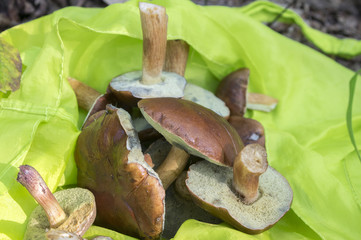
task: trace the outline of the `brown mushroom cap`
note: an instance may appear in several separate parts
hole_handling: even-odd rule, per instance
[[[247,94],[248,82],[250,71],[246,68],[242,68],[238,70],[231,73],[224,78],[223,78],[218,87],[216,91],[216,96],[224,101],[229,108],[232,115],[238,115],[243,116],[246,110],[247,100]]]
[[[241,231],[252,234],[256,234],[268,229],[276,223],[290,208],[293,196],[293,192],[285,178],[273,168],[269,166],[266,171],[259,178],[259,186],[260,196],[253,204],[247,204],[243,203],[233,189],[232,184],[233,173],[232,168],[217,166],[206,161],[202,161],[190,166],[188,173],[188,178],[186,181],[187,186],[192,195],[194,201],[200,206],[209,212],[225,221]]]
[[[98,117],[85,127],[79,136],[75,152],[75,157],[78,169],[78,185],[87,188],[93,192],[97,203],[98,212],[96,223],[102,226],[118,231],[127,235],[149,239],[154,239],[159,237],[163,229],[165,208],[164,204],[165,192],[157,175],[151,167],[147,164],[144,156],[141,151],[140,143],[132,125],[129,114],[125,110],[115,108],[111,106],[107,106]]]
[[[265,144],[265,136],[264,129],[261,123],[256,120],[239,116],[231,116],[228,120],[231,125],[235,128],[242,140],[245,146],[246,145],[254,143],[257,143],[263,146],[264,148]]]
[[[170,98],[156,98],[152,99],[144,99],[139,102],[138,105],[143,115],[149,123],[167,139],[171,144],[183,149],[191,154],[208,160],[216,164],[221,165],[232,166],[235,157],[239,151],[243,148],[243,144],[235,129],[222,117],[210,110],[202,106],[187,100]]]

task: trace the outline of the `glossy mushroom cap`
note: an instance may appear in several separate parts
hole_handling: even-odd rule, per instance
[[[143,156],[137,135],[133,127],[129,114],[122,109],[118,109],[108,105],[106,110],[104,110],[95,118],[90,119],[83,130],[78,139],[75,154],[76,163],[78,168],[78,185],[87,188],[92,191],[96,199],[98,212],[96,223],[100,225],[131,236],[149,239],[155,239],[159,237],[163,229],[165,208],[164,204],[165,192],[157,175],[147,162],[148,155]]]
[[[208,160],[218,165],[233,166],[233,161],[238,152],[243,148],[243,144],[235,129],[222,117],[210,110],[202,106],[187,100],[170,98],[155,98],[153,99],[144,99],[139,102],[138,105],[143,115],[148,122],[168,140],[171,144],[183,149],[191,154]]]
[[[235,128],[242,140],[245,146],[246,145],[254,143],[257,143],[265,147],[265,137],[264,128],[262,124],[256,120],[239,116],[231,116],[228,120],[231,125]]]
[[[224,78],[220,83],[216,91],[216,96],[224,101],[229,108],[232,115],[238,115],[243,116],[246,110],[247,102],[247,94],[248,82],[250,71],[246,68],[242,68],[238,70],[231,73]]]

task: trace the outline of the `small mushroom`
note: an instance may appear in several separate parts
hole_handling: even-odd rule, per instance
[[[256,234],[266,230],[273,226],[290,208],[293,197],[293,192],[286,179],[274,169],[267,164],[266,150],[258,144],[251,144],[244,147],[242,151],[238,154],[234,162],[233,168],[217,166],[206,161],[198,162],[190,166],[186,183],[194,201],[200,206],[209,212],[235,227],[238,230],[251,234]]]
[[[98,212],[96,220],[96,224],[132,236],[145,239],[157,239],[163,231],[164,221],[165,205],[164,201],[165,195],[165,191],[158,176],[150,166],[151,162],[149,155],[143,155],[138,137],[128,112],[107,104],[106,110],[103,110],[92,116],[97,116],[88,119],[78,139],[75,151],[75,158],[78,170],[78,185],[92,191],[96,199]]]
[[[109,85],[109,89],[117,98],[134,106],[136,106],[137,101],[144,98],[165,97],[172,97],[179,98],[184,95],[183,91],[186,83],[186,80],[181,76],[173,72],[163,72],[162,70],[165,62],[167,39],[167,24],[168,18],[164,7],[148,3],[139,2],[139,6],[143,36],[143,66],[141,71],[130,72],[119,76],[113,79]]]
[[[263,94],[257,93],[249,93],[247,89],[248,85],[250,71],[246,68],[241,68],[231,73],[224,78],[223,78],[216,91],[216,96],[223,100],[230,109],[232,115],[239,115],[243,116],[247,108],[250,109],[269,112],[275,108],[279,100]]]
[[[216,91],[216,96],[224,101],[229,108],[231,115],[239,115],[244,116],[246,111],[247,97],[246,98],[247,93],[249,74],[249,69],[243,68],[228,74],[220,83]]]
[[[263,146],[265,146],[265,142],[264,129],[261,123],[256,120],[248,118],[243,118],[247,108],[249,108],[249,104],[255,104],[260,107],[264,102],[261,101],[262,97],[259,98],[260,101],[255,103],[250,103],[249,93],[247,93],[249,73],[249,69],[245,68],[242,68],[230,74],[223,79],[217,89],[216,95],[223,100],[230,109],[231,115],[228,120],[232,126],[236,129],[242,140],[245,145],[252,143],[258,142]],[[271,98],[261,94],[257,94],[257,96],[263,96],[266,98]],[[251,98],[252,101],[256,98]]]
[[[47,239],[46,234],[48,230],[55,229],[55,230],[69,232],[69,234],[81,237],[93,223],[96,215],[96,208],[94,196],[90,191],[82,188],[75,188],[58,191],[53,194],[51,192],[38,172],[32,167],[28,165],[21,165],[20,170],[18,174],[17,181],[23,185],[39,204],[30,215],[24,239]]]

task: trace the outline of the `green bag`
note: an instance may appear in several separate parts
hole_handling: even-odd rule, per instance
[[[226,224],[214,225],[188,220],[180,228],[174,239],[359,239],[361,235],[361,164],[350,141],[346,125],[346,113],[349,90],[348,81],[355,73],[322,54],[310,48],[276,33],[261,22],[272,21],[283,8],[271,3],[258,1],[241,8],[230,8],[219,6],[198,6],[189,1],[155,0],[151,3],[166,6],[168,17],[168,39],[183,39],[191,45],[185,77],[188,81],[214,91],[222,78],[238,68],[248,67],[251,73],[249,90],[273,96],[279,100],[277,108],[270,113],[248,111],[248,116],[259,120],[266,129],[266,145],[269,163],[287,178],[294,191],[292,209],[272,229],[257,235],[248,235],[235,230]],[[2,32],[0,36],[19,49],[23,63],[23,72],[20,89],[8,96],[0,95],[0,239],[22,239],[26,226],[27,218],[37,204],[16,180],[19,164],[30,164],[38,170],[52,191],[65,186],[76,184],[76,169],[73,154],[80,127],[86,113],[78,110],[75,96],[66,78],[71,75],[101,92],[105,92],[107,85],[113,77],[130,71],[142,69],[142,34],[137,0],[121,4],[115,4],[103,9],[65,8],[52,14]],[[297,14],[288,10],[279,21],[298,23],[307,38],[326,53],[350,58],[361,53],[361,42],[353,39],[337,39],[308,27]],[[361,145],[361,109],[360,105],[361,87],[359,83],[356,87],[352,122],[356,141]],[[107,235],[117,239],[132,239],[121,234],[103,228],[92,226],[85,236]]]

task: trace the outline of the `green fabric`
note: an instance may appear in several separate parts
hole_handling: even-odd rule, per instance
[[[260,121],[266,129],[266,140],[269,163],[287,178],[294,191],[292,210],[271,229],[261,234],[252,236],[241,233],[224,224],[212,225],[189,220],[184,223],[174,239],[359,239],[361,235],[361,173],[361,165],[347,133],[346,118],[349,80],[355,73],[322,54],[308,47],[284,37],[265,26],[261,21],[272,21],[282,8],[268,2],[256,2],[242,8],[230,8],[218,6],[206,7],[198,6],[189,1],[165,0],[156,0],[151,2],[168,7],[168,39],[185,39],[191,46],[185,77],[188,81],[214,91],[220,79],[238,68],[247,67],[251,70],[249,91],[264,93],[280,100],[277,108],[270,113],[248,111],[247,115]],[[86,113],[78,110],[75,96],[66,79],[70,75],[103,92],[114,76],[141,68],[142,52],[142,38],[139,13],[136,0],[121,4],[115,4],[103,9],[66,8],[44,17],[13,28],[1,33],[2,37],[19,49],[24,64],[20,90],[0,98],[0,239],[22,239],[28,216],[37,204],[16,180],[19,164],[29,164],[35,167],[44,178],[51,190],[76,184],[76,169],[73,157],[73,152],[81,123]],[[340,40],[310,28],[294,12],[288,11],[280,20],[299,24],[307,38],[326,53],[350,58],[361,53],[361,42],[353,39]],[[361,85],[357,84],[355,92],[352,124],[356,141],[361,143],[361,109],[360,105]],[[115,239],[126,239],[126,236],[93,226],[86,235],[110,234]]]

